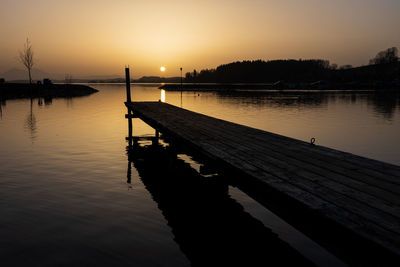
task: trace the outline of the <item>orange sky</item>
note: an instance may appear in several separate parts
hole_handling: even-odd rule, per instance
[[[25,39],[29,37],[33,45],[37,63],[35,67],[50,73],[71,74],[75,77],[90,75],[123,75],[123,65],[130,64],[136,78],[145,75],[157,75],[170,76],[179,75],[179,67],[183,67],[184,72],[195,69],[212,68],[223,63],[248,59],[323,58],[340,65],[347,64],[360,65],[365,64],[380,51],[393,46],[400,47],[400,36],[398,28],[400,24],[400,1],[396,0],[212,0],[149,0],[145,1],[127,0],[1,0],[0,17],[0,72],[16,67],[22,68],[17,59],[18,52],[23,46]],[[163,75],[160,71],[160,65],[166,66],[167,70]]]

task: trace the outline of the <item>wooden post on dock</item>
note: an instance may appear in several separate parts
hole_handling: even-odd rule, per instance
[[[130,103],[131,103],[131,98],[130,81],[130,72],[129,67],[127,67],[125,68],[126,84],[126,90],[127,102]]]
[[[129,142],[129,146],[130,150],[132,147],[133,135],[132,114],[132,110],[128,107],[127,106],[128,112],[128,113],[126,117],[128,118],[128,126],[129,136],[128,134]],[[131,99],[130,80],[130,72],[129,67],[126,67],[125,69],[126,83],[126,91],[127,103],[131,103]]]

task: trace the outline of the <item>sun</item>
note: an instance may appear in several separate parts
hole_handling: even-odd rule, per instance
[[[163,66],[161,66],[160,69],[161,72],[163,72],[167,69]]]

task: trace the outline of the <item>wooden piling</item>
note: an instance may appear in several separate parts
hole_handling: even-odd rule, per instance
[[[125,68],[126,84],[126,91],[127,101],[125,102],[130,103],[131,103],[131,98],[130,81],[130,71],[128,67]],[[129,108],[128,109],[129,111]]]

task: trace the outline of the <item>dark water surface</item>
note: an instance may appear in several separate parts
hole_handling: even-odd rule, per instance
[[[5,266],[128,266],[192,266],[218,265],[260,261],[273,265],[298,264],[328,266],[341,266],[341,261],[238,190],[230,186],[216,175],[202,176],[196,170],[201,164],[185,155],[179,155],[177,159],[169,157],[168,144],[158,152],[147,148],[128,159],[126,152],[127,121],[124,117],[126,110],[123,104],[125,93],[124,85],[93,85],[101,92],[87,97],[68,99],[56,99],[39,106],[37,100],[12,100],[1,103],[0,122],[0,265]],[[379,95],[368,92],[354,94],[290,92],[284,93],[256,93],[244,92],[231,94],[207,92],[186,92],[181,96],[180,92],[160,92],[156,86],[144,86],[134,85],[132,98],[136,101],[157,101],[161,98],[167,102],[198,112],[307,141],[314,136],[319,144],[399,165],[400,161],[400,143],[397,138],[400,131],[400,119],[399,96]],[[154,135],[154,130],[138,120],[134,120],[134,135]]]

